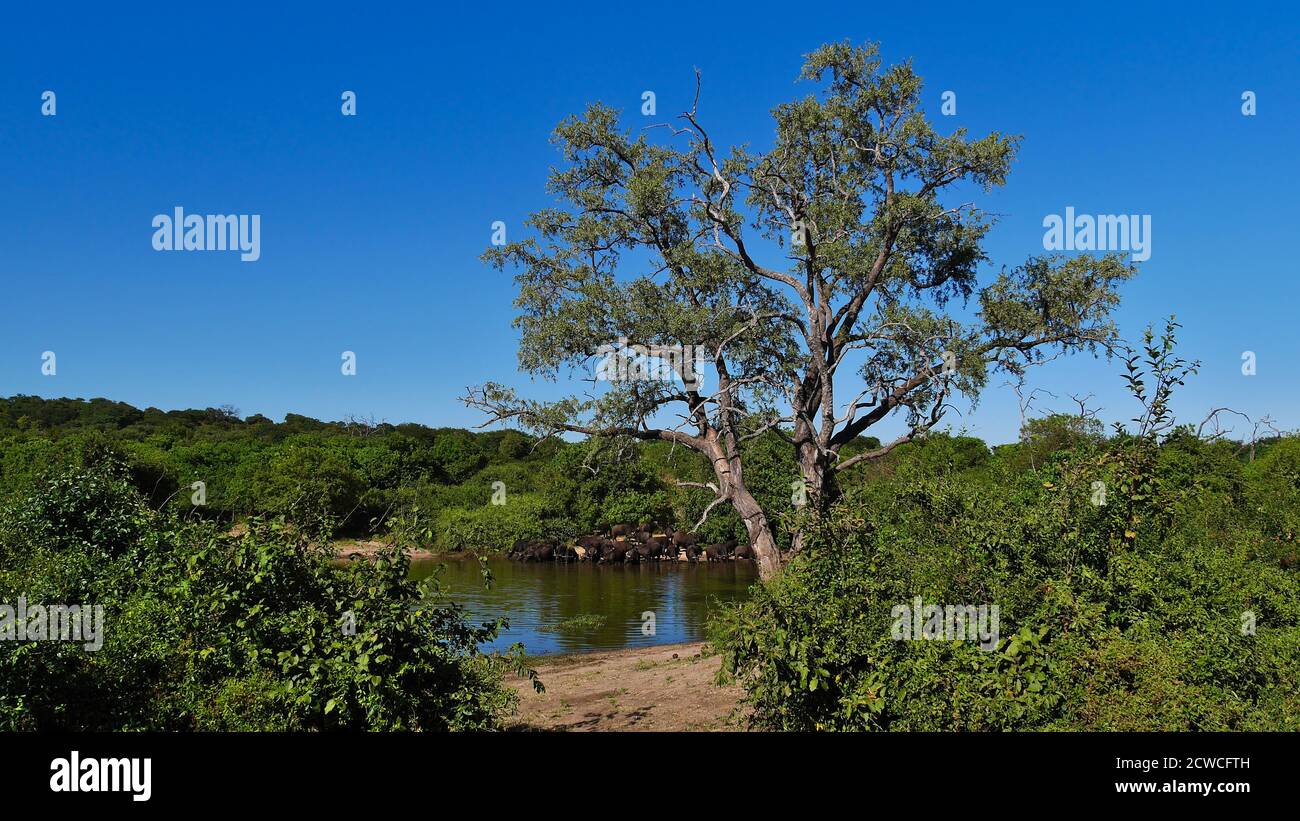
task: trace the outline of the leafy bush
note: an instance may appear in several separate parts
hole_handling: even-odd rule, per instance
[[[471,627],[460,608],[443,600],[435,578],[423,587],[409,580],[406,554],[394,548],[374,560],[337,565],[330,554],[294,536],[298,529],[256,520],[243,537],[230,538],[209,524],[151,511],[131,487],[122,469],[103,465],[56,475],[29,492],[0,522],[0,602],[87,604],[104,607],[103,646],[94,652],[68,641],[0,642],[0,730],[450,730],[494,728],[516,700],[500,679],[509,669],[524,673],[521,647],[508,657],[485,656],[476,649],[496,636],[503,622]]]
[[[547,518],[550,512],[544,500],[538,497],[525,494],[508,494],[503,505],[486,504],[475,508],[449,508],[440,513],[436,527],[440,546],[449,550],[465,550],[480,553],[500,552],[506,550],[518,539],[569,538],[576,535],[571,524],[564,520]]]
[[[1244,472],[1249,481],[1248,502],[1252,510],[1260,519],[1263,530],[1276,541],[1284,555],[1294,557],[1300,532],[1300,438],[1286,438],[1271,447],[1257,459],[1246,466]]]
[[[896,475],[854,489],[827,518],[808,517],[808,546],[782,574],[711,624],[714,642],[724,651],[727,671],[744,682],[759,726],[784,729],[929,730],[1185,730],[1300,730],[1300,578],[1268,553],[1269,522],[1233,496],[1233,469],[1208,482],[1188,482],[1187,464],[1221,465],[1222,455],[1213,445],[1173,438],[1159,449],[1145,440],[1116,440],[1104,452],[1070,454],[1035,472],[999,474],[899,470]],[[891,638],[892,606],[914,601],[941,604],[998,604],[1001,640],[993,653],[967,641],[901,641]],[[1096,482],[1106,483],[1107,504],[1096,504]],[[1251,613],[1257,625],[1253,636],[1242,633]],[[1261,481],[1278,473],[1257,467]],[[1195,515],[1205,505],[1212,517]]]

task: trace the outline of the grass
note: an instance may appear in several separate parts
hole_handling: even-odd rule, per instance
[[[603,626],[606,620],[605,615],[593,614],[581,614],[553,625],[540,627],[540,631],[556,633],[577,633],[593,631]]]

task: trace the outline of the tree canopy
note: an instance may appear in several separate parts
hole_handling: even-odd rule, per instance
[[[793,448],[812,502],[824,509],[838,496],[836,474],[924,434],[939,422],[958,393],[974,399],[993,371],[1015,373],[1063,352],[1107,347],[1116,336],[1109,314],[1118,303],[1117,286],[1135,272],[1117,256],[1032,256],[981,285],[977,275],[988,258],[981,246],[995,218],[955,195],[968,189],[988,191],[1005,183],[1020,139],[995,132],[975,140],[962,129],[940,135],[922,111],[921,80],[909,63],[884,67],[877,46],[835,43],[808,54],[800,77],[817,85],[816,92],[774,108],[775,134],[769,149],[718,146],[706,127],[698,72],[695,102],[677,121],[636,133],[620,126],[618,112],[601,103],[563,121],[553,135],[564,162],[550,174],[548,189],[559,204],[535,211],[526,222],[534,235],[486,251],[486,261],[517,276],[521,368],[552,379],[563,371],[591,376],[593,363],[618,339],[617,355],[632,358],[680,348],[703,353],[706,377],[695,383],[686,357],[668,358],[675,379],[615,379],[603,391],[544,404],[493,381],[470,390],[465,401],[486,411],[489,421],[513,420],[540,434],[570,432],[669,441],[704,454],[715,467],[709,490],[741,514],[766,575],[780,565],[769,518],[744,483],[744,443],[773,430]],[[843,457],[844,446],[893,414],[904,418],[907,431],[878,448]]]

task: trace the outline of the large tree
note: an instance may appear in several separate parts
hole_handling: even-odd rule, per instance
[[[1004,184],[1020,138],[994,133],[970,140],[963,129],[940,136],[921,110],[921,82],[909,63],[883,68],[876,47],[841,44],[825,45],[806,57],[801,78],[818,83],[818,92],[773,110],[776,129],[770,150],[719,149],[702,121],[698,73],[693,106],[675,122],[634,134],[618,125],[618,111],[598,103],[560,123],[554,134],[564,162],[550,174],[549,189],[561,205],[534,212],[526,222],[536,235],[489,249],[484,259],[517,274],[521,368],[546,378],[608,364],[610,347],[692,345],[704,351],[708,366],[698,383],[681,359],[670,362],[679,379],[609,381],[599,390],[553,402],[531,401],[494,382],[470,389],[465,401],[488,412],[490,422],[512,420],[536,432],[669,441],[703,454],[713,465],[712,506],[729,503],[742,518],[766,578],[781,566],[771,519],[745,482],[745,441],[762,435],[779,435],[793,447],[811,503],[825,508],[838,496],[837,473],[884,454],[935,427],[958,393],[973,400],[995,370],[1022,376],[1025,367],[1067,351],[1108,345],[1115,337],[1109,314],[1117,303],[1116,286],[1134,271],[1115,256],[1035,257],[980,286],[976,270],[988,260],[981,245],[994,220],[962,197]],[[882,445],[843,456],[844,447],[893,414],[905,421],[905,431]]]

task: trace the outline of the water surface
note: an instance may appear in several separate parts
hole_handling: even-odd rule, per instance
[[[510,626],[487,649],[502,649],[522,641],[530,656],[703,640],[706,620],[717,603],[742,600],[758,574],[753,562],[697,563],[667,561],[628,565],[602,565],[587,563],[521,563],[497,558],[487,560],[495,582],[485,591],[477,560],[424,560],[413,562],[411,576],[424,579],[439,565],[446,565],[440,577],[452,600],[466,608],[475,623],[500,616],[510,618]],[[653,613],[653,635],[643,629],[643,613]]]

